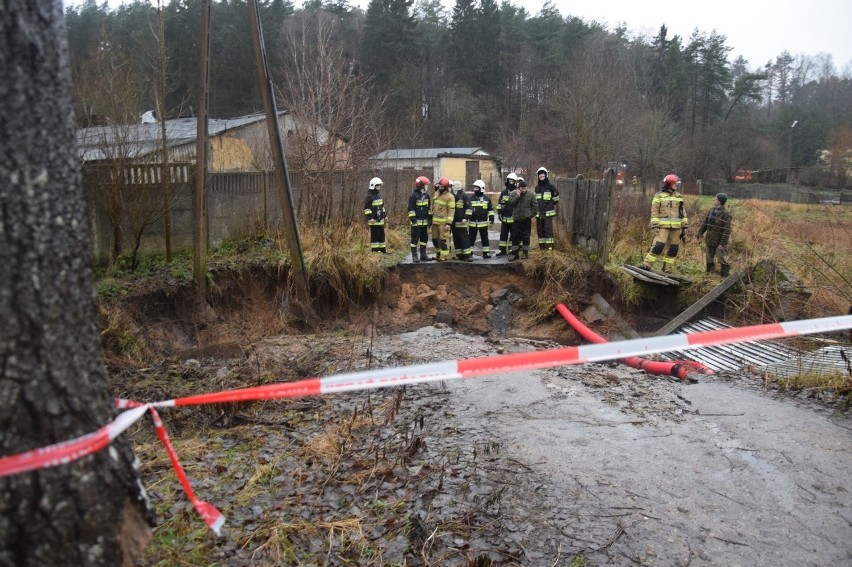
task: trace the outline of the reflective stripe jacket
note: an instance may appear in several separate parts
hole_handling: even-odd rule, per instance
[[[367,196],[365,200],[364,208],[364,212],[368,225],[384,225],[385,223],[386,213],[382,197],[379,190],[368,190]]]
[[[451,225],[455,209],[455,199],[450,191],[443,191],[433,196],[432,213],[433,225]]]
[[[655,194],[652,201],[652,207],[650,223],[651,228],[688,228],[688,220],[685,211],[684,201],[682,195],[677,191],[672,189],[671,191],[662,190]]]
[[[476,228],[482,227],[486,227],[494,222],[494,209],[490,198],[482,192],[475,192],[471,199],[472,213],[471,221],[469,226]]]
[[[724,206],[711,209],[703,221],[697,234],[702,235],[706,233],[706,244],[712,247],[727,246],[730,238],[732,223],[732,218]]]
[[[552,217],[556,215],[555,208],[559,201],[559,193],[555,186],[547,179],[543,183],[539,182],[535,189],[535,195],[538,202],[538,217]]]
[[[513,185],[511,190],[509,186],[504,187],[499,196],[496,209],[500,222],[512,223],[513,209],[509,203],[510,193],[516,187]]]
[[[412,226],[428,226],[430,222],[431,199],[427,191],[415,188],[413,192],[409,197],[408,204],[408,216]]]
[[[468,225],[462,221],[471,219],[473,211],[471,197],[464,191],[459,191],[455,198],[455,208],[453,220],[453,226],[457,227],[468,226]]]

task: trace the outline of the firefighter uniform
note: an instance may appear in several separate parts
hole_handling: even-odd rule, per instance
[[[501,192],[498,198],[496,209],[498,218],[501,224],[500,234],[498,246],[499,250],[496,256],[503,256],[507,255],[511,246],[512,235],[513,209],[509,202],[510,194],[516,187],[516,182],[517,176],[510,174],[505,183],[505,187]]]
[[[483,258],[490,258],[490,243],[488,233],[488,228],[494,224],[494,208],[490,198],[483,192],[484,182],[478,179],[474,184],[474,194],[471,199],[472,211],[472,215],[469,225],[469,243],[472,251],[474,249],[478,234],[481,241]]]
[[[665,177],[663,189],[656,193],[652,201],[652,208],[650,226],[656,233],[652,247],[644,259],[643,267],[650,270],[662,256],[663,271],[672,270],[679,250],[679,240],[684,241],[688,224],[683,197],[676,189],[677,176],[669,175]],[[663,252],[667,245],[669,249],[664,257]]]
[[[408,204],[408,214],[411,225],[411,240],[410,247],[413,263],[432,260],[427,255],[426,250],[428,242],[428,228],[430,224],[431,199],[426,188],[428,180],[424,186],[416,186],[409,197]],[[418,246],[419,248],[419,258],[418,255]]]
[[[444,261],[448,259],[449,255],[448,238],[455,210],[455,199],[447,187],[436,185],[438,191],[433,195],[432,210],[432,238],[436,253],[436,261]]]
[[[364,214],[370,231],[371,249],[374,252],[387,253],[385,238],[385,228],[386,212],[380,191],[382,184],[380,179],[374,178],[370,183],[370,188],[367,194],[364,205]]]
[[[535,194],[538,205],[538,212],[536,222],[539,249],[553,249],[555,241],[554,238],[554,222],[556,215],[556,207],[559,201],[559,193],[555,186],[551,183],[548,177],[548,171],[544,168],[540,168],[537,173],[539,176],[539,180],[535,189]],[[544,178],[542,181],[540,175],[544,173]]]
[[[472,216],[473,211],[471,197],[462,189],[458,189],[455,196],[455,208],[452,227],[453,246],[457,259],[464,261],[471,261],[473,253],[469,238],[469,222]]]

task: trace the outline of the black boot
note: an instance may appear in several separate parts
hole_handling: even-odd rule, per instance
[[[511,262],[516,261],[520,259],[520,252],[518,251],[514,251],[510,257],[509,255],[508,261]]]
[[[427,262],[431,261],[434,259],[427,255],[426,248],[425,246],[421,246],[420,249],[420,261]]]
[[[487,259],[490,258],[490,253],[488,252],[484,252],[483,255],[483,259]]]
[[[420,259],[418,255],[417,250],[413,248],[411,252],[412,258],[413,263],[420,263]]]
[[[529,257],[529,251],[527,250],[523,250],[523,257],[524,259],[528,259]]]
[[[508,255],[508,253],[505,249],[501,249],[496,255],[496,257],[500,257]]]
[[[722,264],[720,270],[720,276],[725,277],[729,276],[730,270],[730,265]]]
[[[713,273],[714,271],[715,264],[713,263],[707,263],[706,266],[706,272],[709,273]]]

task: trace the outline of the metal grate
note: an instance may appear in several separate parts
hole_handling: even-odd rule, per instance
[[[702,363],[715,371],[728,370],[737,370],[747,364],[763,368],[768,365],[801,358],[801,353],[795,349],[772,341],[749,341],[740,343],[695,349],[686,351],[674,351],[667,353],[666,357],[671,360],[690,360]],[[679,328],[678,332],[683,334],[731,328],[728,324],[714,318],[707,318],[686,324]]]
[[[846,375],[852,373],[852,346],[835,346],[824,347],[816,351],[809,353],[785,361],[766,365],[765,373],[781,378],[789,378],[804,375],[826,376],[834,374]]]

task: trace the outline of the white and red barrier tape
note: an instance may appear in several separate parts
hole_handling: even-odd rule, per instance
[[[311,378],[289,383],[282,383],[192,396],[144,404],[126,400],[116,400],[117,408],[130,408],[98,431],[67,441],[18,454],[0,457],[0,477],[61,465],[81,458],[102,449],[144,415],[147,411],[151,411],[160,438],[191,501],[210,527],[218,533],[225,518],[215,507],[196,498],[173,449],[155,408],[285,398],[292,398],[371,389],[496,374],[514,373],[537,369],[602,361],[674,351],[679,351],[732,343],[838,331],[852,328],[852,315],[842,316],[646,338],[459,360],[341,374],[323,378]]]

